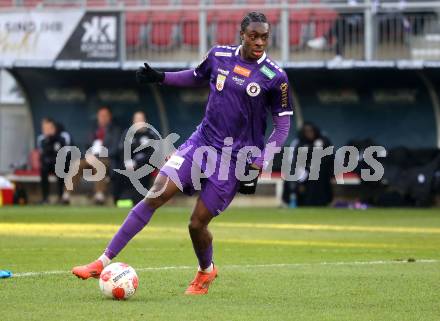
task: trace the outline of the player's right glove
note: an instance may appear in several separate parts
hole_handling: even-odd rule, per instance
[[[238,192],[242,194],[250,195],[251,194],[255,194],[259,176],[256,176],[253,180],[245,181],[240,181],[239,189]],[[250,164],[246,164],[245,171],[245,175],[249,175],[250,171],[253,170],[260,170]]]
[[[164,81],[165,77],[165,73],[163,72],[157,71],[152,68],[146,63],[144,63],[144,67],[139,67],[137,71],[136,72],[136,79],[139,84],[156,83],[160,83]]]

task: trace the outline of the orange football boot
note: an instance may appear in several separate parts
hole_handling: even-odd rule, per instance
[[[208,273],[204,273],[200,271],[198,271],[194,279],[190,284],[186,291],[185,290],[185,294],[190,295],[192,295],[207,294],[210,285],[214,280],[217,276],[217,269],[215,265],[213,265],[213,269],[212,272]]]
[[[82,279],[85,280],[92,277],[95,278],[99,278],[99,277],[101,273],[104,268],[103,263],[99,260],[97,260],[89,264],[81,266],[77,266],[72,269],[72,273],[77,276],[77,277]]]

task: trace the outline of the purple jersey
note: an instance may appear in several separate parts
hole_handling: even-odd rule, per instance
[[[220,150],[223,146],[225,137],[233,137],[232,151],[236,152],[244,146],[255,146],[263,150],[266,125],[266,120],[268,112],[274,115],[285,116],[293,115],[288,79],[286,73],[279,67],[265,53],[258,61],[248,61],[243,59],[240,54],[240,46],[215,46],[209,52],[205,58],[195,70],[194,75],[200,79],[209,80],[210,92],[204,118],[193,135],[202,139],[206,144]]]

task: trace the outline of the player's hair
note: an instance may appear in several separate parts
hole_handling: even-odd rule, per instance
[[[112,112],[110,108],[111,107],[105,106],[100,106],[97,111],[98,112],[102,110],[107,110],[111,115],[112,113]]]
[[[268,23],[266,16],[262,13],[253,11],[254,12],[250,12],[242,19],[241,24],[241,31],[245,31],[248,25],[252,22]]]
[[[149,120],[148,119],[146,112],[142,110],[136,110],[133,114],[133,116],[138,113],[144,114],[143,115],[145,119],[145,120]]]
[[[55,127],[56,125],[56,124],[55,120],[49,117],[44,117],[42,120],[42,122],[50,123],[54,125]]]
[[[133,114],[133,115],[139,113],[143,114],[145,117],[147,116],[145,112],[146,111],[140,110],[136,110]]]

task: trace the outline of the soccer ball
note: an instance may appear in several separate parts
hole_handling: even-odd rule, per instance
[[[102,292],[106,297],[113,298],[119,300],[127,299],[134,295],[138,286],[138,277],[135,271],[132,267],[127,264],[123,263],[112,263],[106,267],[102,272],[99,279],[99,285]]]

